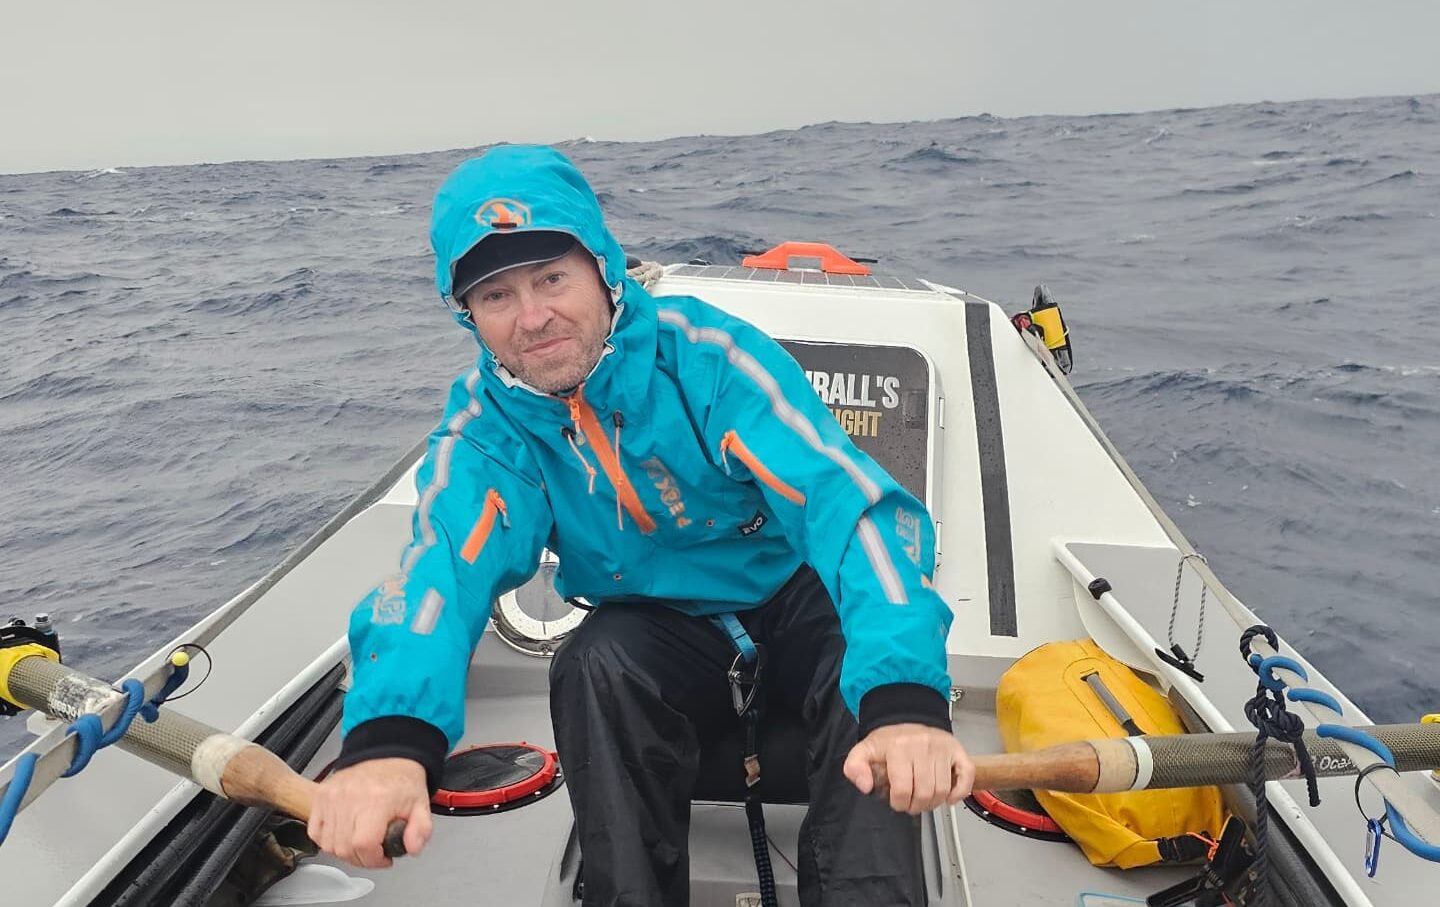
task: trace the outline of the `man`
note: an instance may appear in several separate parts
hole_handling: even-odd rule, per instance
[[[360,603],[350,623],[355,682],[347,698],[343,755],[317,796],[310,833],[327,852],[365,867],[390,865],[379,845],[390,820],[407,819],[406,849],[418,853],[431,831],[428,801],[445,755],[462,737],[467,666],[497,596],[532,577],[544,545],[559,553],[561,591],[599,604],[551,663],[552,718],[582,848],[585,904],[682,905],[688,902],[688,817],[700,746],[736,725],[725,674],[737,644],[711,617],[730,613],[768,653],[767,694],[806,725],[811,806],[801,841],[801,897],[805,905],[923,904],[917,815],[968,794],[974,767],[950,731],[944,644],[952,614],[930,587],[934,532],[921,504],[850,442],[788,354],[759,330],[692,297],[653,298],[625,274],[625,253],[606,227],[591,187],[569,161],[551,149],[505,145],[459,167],[437,194],[431,231],[440,294],[482,345],[477,367],[457,382],[419,473],[414,537],[395,575]],[[889,803],[870,797],[873,763],[889,771]]]

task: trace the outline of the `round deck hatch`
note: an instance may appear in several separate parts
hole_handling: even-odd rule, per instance
[[[432,812],[443,815],[473,815],[499,812],[520,807],[542,799],[562,786],[563,777],[556,754],[524,742],[480,745],[452,754],[445,762],[439,787],[432,799]]]
[[[499,597],[492,612],[492,623],[500,638],[508,645],[524,654],[541,657],[552,657],[562,640],[577,628],[590,610],[589,605],[581,599],[566,599],[554,587],[559,565],[558,557],[548,549],[543,549],[536,574],[524,585]]]
[[[971,812],[993,825],[1015,834],[1041,840],[1061,842],[1072,840],[1061,827],[1052,819],[1029,791],[1003,791],[1003,797],[993,792],[976,789],[964,802]]]

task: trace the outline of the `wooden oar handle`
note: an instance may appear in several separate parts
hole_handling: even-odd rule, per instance
[[[404,819],[395,819],[389,825],[383,841],[382,848],[385,856],[395,858],[407,855],[407,851],[404,841],[404,836],[407,825]]]
[[[1101,779],[1102,764],[1095,745],[1088,741],[1061,745],[1030,753],[981,755],[973,757],[976,773],[973,785],[974,789],[993,790],[1043,789],[1055,791],[1086,793],[1095,791]],[[874,781],[872,796],[889,799],[889,779],[885,763],[871,763],[870,767]],[[1123,742],[1116,755],[1123,760],[1129,751]]]
[[[870,796],[880,799],[889,800],[889,781],[886,765],[882,763],[871,763],[870,767],[873,778],[873,785]]]
[[[1102,761],[1093,742],[1078,742],[1058,745],[1032,752],[973,756],[976,769],[974,788],[995,791],[1029,789],[1039,789],[1063,792],[1088,793],[1096,790],[1102,776]],[[1117,741],[1121,745],[1117,755],[1123,761],[1131,753],[1124,741]],[[1126,787],[1133,778],[1133,757],[1130,758],[1129,777],[1124,779]],[[1122,773],[1127,770],[1123,764],[1115,768]]]
[[[308,823],[318,783],[296,773],[279,757],[257,745],[237,740],[232,752],[227,753],[224,766],[218,772],[224,795],[235,801],[272,808]],[[406,827],[406,820],[396,819],[389,823],[382,844],[383,853],[390,858],[404,856],[408,853],[403,840]]]

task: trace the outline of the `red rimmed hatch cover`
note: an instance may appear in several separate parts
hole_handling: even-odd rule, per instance
[[[1061,842],[1071,840],[1070,836],[1052,819],[1029,791],[1006,791],[1003,798],[992,791],[975,790],[964,802],[971,812],[993,825],[1016,834],[1041,840]]]
[[[542,799],[561,787],[563,779],[556,753],[522,742],[480,745],[454,753],[445,762],[439,787],[432,799],[432,812],[443,815],[472,815],[499,812],[520,807]]]

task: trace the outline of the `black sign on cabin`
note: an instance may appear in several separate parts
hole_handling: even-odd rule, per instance
[[[927,483],[929,372],[924,357],[912,348],[872,345],[782,340],[781,344],[802,366],[816,391],[854,443],[922,502],[926,502]]]

